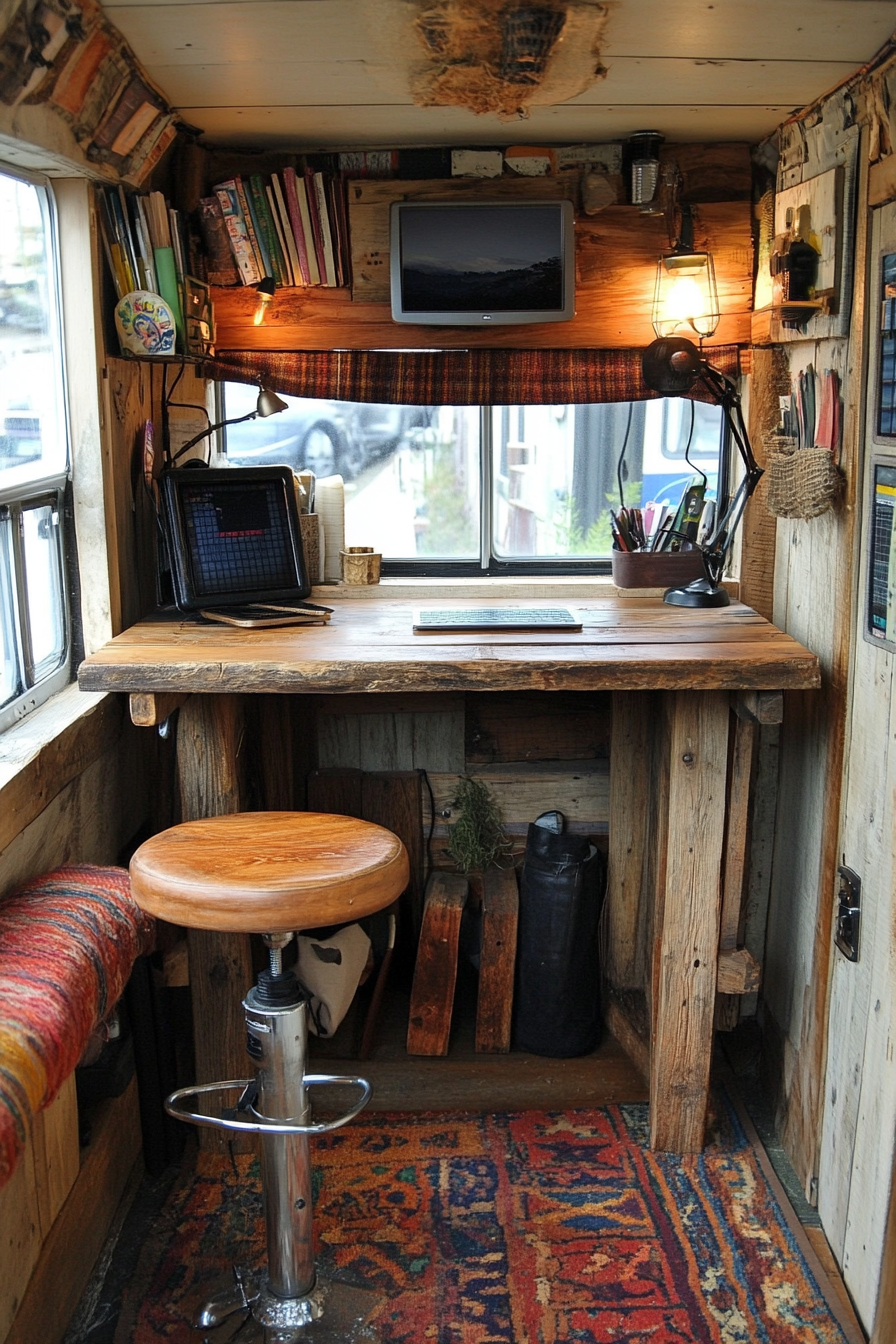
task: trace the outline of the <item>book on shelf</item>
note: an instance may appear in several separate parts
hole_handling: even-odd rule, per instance
[[[243,210],[235,178],[216,185],[214,190],[222,209],[222,213],[232,252],[243,284],[248,285],[256,284],[263,278],[249,232],[249,226]]]
[[[284,274],[283,260],[268,202],[264,180],[260,175],[252,175],[248,181],[248,196],[256,227],[268,267],[265,273],[273,278],[279,286],[289,283]]]
[[[262,251],[244,184],[240,175],[233,178],[239,203],[254,256],[258,273],[260,279],[269,274],[265,258]]]
[[[271,276],[279,286],[344,286],[351,283],[348,214],[344,183],[339,176],[309,167],[300,172],[290,167],[266,177],[256,174],[244,178],[237,176],[214,188],[229,246],[243,285],[257,284],[264,276]],[[198,217],[211,254],[214,250],[210,240],[216,227],[214,206],[203,202]],[[209,269],[209,283],[227,283],[228,268],[212,260]]]
[[[263,276],[274,276],[271,259],[261,221],[256,204],[251,179],[247,182],[237,176],[236,181],[241,195],[241,199],[247,218],[250,234],[257,252],[260,268]]]
[[[290,283],[294,286],[300,286],[304,283],[302,278],[297,249],[283,192],[278,175],[274,172],[271,179],[271,184],[268,188],[269,200],[280,240],[290,274]]]
[[[312,241],[319,275],[319,284],[328,285],[323,247],[322,226],[320,216],[319,203],[314,179],[315,175],[313,169],[305,168],[304,178],[311,228]]]
[[[331,177],[328,181],[333,229],[333,239],[338,281],[339,286],[349,286],[351,282],[351,256],[346,189],[343,180],[337,177]]]
[[[298,176],[293,168],[286,168],[283,174],[287,205],[294,238],[298,254],[300,271],[304,285],[317,285],[321,282],[313,245],[310,216],[304,179]]]
[[[118,300],[137,290],[147,290],[162,297],[170,309],[183,349],[184,331],[182,289],[184,282],[184,254],[180,215],[170,208],[161,192],[152,192],[145,196],[128,195],[120,184],[117,188],[98,186],[96,195],[98,219],[102,241]]]
[[[323,173],[316,172],[312,175],[317,207],[323,263],[323,272],[326,277],[326,284],[331,287],[336,287],[338,282],[333,241],[333,235],[327,199],[326,183]]]
[[[200,198],[198,219],[207,254],[207,274],[209,285],[232,286],[240,283],[241,278],[230,240],[220,201],[216,195]]]

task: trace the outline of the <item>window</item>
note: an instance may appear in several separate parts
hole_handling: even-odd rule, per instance
[[[68,467],[68,456],[53,205],[48,186],[0,171],[0,729],[4,728],[68,681],[69,645],[62,520]]]
[[[286,397],[288,411],[226,429],[227,458],[240,465],[283,463],[313,470],[318,477],[340,472],[346,481],[346,544],[371,545],[383,554],[386,573],[477,573],[607,571],[611,546],[610,509],[656,502],[676,506],[692,477],[707,476],[707,497],[718,495],[724,424],[718,407],[676,398],[639,402],[592,405],[455,407],[376,405]],[[254,408],[258,390],[245,384],[224,384],[225,416],[242,416]]]

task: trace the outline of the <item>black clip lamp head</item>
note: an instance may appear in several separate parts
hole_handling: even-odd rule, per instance
[[[700,608],[728,606],[730,600],[721,580],[736,529],[740,522],[747,502],[763,473],[754,457],[742,413],[740,396],[733,380],[708,363],[693,342],[681,337],[665,337],[653,341],[642,354],[642,377],[651,389],[665,395],[685,396],[699,383],[706,389],[715,404],[719,405],[744,465],[744,476],[725,510],[717,520],[711,534],[700,549],[706,575],[686,586],[667,589],[663,601],[671,605]]]
[[[274,393],[260,386],[255,409],[243,416],[226,419],[210,425],[200,433],[181,446],[171,459],[171,467],[192,448],[203,439],[226,426],[240,423],[257,418],[264,418],[288,409],[288,404]],[[208,465],[204,462],[196,465]]]

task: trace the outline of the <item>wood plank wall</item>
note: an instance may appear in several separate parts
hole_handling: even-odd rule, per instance
[[[432,843],[433,867],[454,869],[447,851],[454,793],[462,775],[473,775],[486,783],[497,800],[513,853],[522,854],[528,824],[542,811],[557,808],[565,813],[571,831],[602,837],[608,832],[610,696],[586,693],[495,692],[451,696],[397,695],[322,697],[317,702],[317,750],[320,769],[357,768],[367,771],[425,770],[433,793],[435,816]],[[428,790],[424,787],[424,829],[428,832],[431,816]]]
[[[219,350],[297,350],[496,347],[507,348],[619,348],[644,346],[654,338],[650,318],[657,258],[669,248],[669,230],[663,214],[643,213],[640,208],[617,203],[592,216],[576,212],[576,315],[572,322],[501,327],[500,331],[398,324],[391,321],[389,298],[389,206],[393,200],[571,199],[577,203],[580,190],[577,173],[552,178],[448,179],[429,181],[358,181],[348,183],[353,289],[282,289],[277,295],[260,327],[253,324],[256,301],[254,288],[213,289]],[[729,144],[666,145],[663,158],[678,163],[683,183],[682,198],[694,208],[695,245],[713,252],[723,317],[709,344],[749,343],[753,276],[753,229],[749,146]],[[233,156],[210,155],[192,168],[187,209],[202,180],[205,188],[247,165]],[[248,170],[271,172],[289,163],[289,156],[267,155]]]
[[[824,1078],[828,1037],[828,996],[844,758],[855,575],[857,563],[856,492],[862,457],[862,415],[866,380],[864,339],[867,236],[867,146],[864,139],[858,153],[858,204],[853,283],[848,334],[811,339],[791,331],[784,351],[758,350],[754,365],[755,426],[761,425],[781,383],[811,364],[818,370],[833,368],[840,373],[843,401],[843,438],[839,461],[846,477],[846,493],[840,509],[810,521],[778,520],[772,535],[775,539],[773,620],[820,656],[823,680],[820,693],[788,693],[780,743],[779,809],[776,818],[764,987],[767,1080],[777,1100],[779,1133],[809,1197],[814,1199],[819,1160]],[[802,175],[807,179],[836,163],[840,147],[826,147],[824,134],[816,136]],[[768,555],[768,525],[759,522],[756,555]],[[747,592],[763,593],[762,577],[746,570]]]

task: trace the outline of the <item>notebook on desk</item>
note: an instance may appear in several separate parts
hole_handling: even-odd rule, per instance
[[[207,469],[196,467],[166,472],[161,481],[161,500],[175,604],[181,612],[199,614],[210,620],[247,627],[318,623],[328,620],[332,610],[307,601],[311,586],[304,559],[293,475],[288,467]]]
[[[501,631],[556,631],[577,632],[582,630],[582,624],[565,608],[535,608],[478,607],[460,610],[420,610],[412,628],[415,633],[476,632]]]

